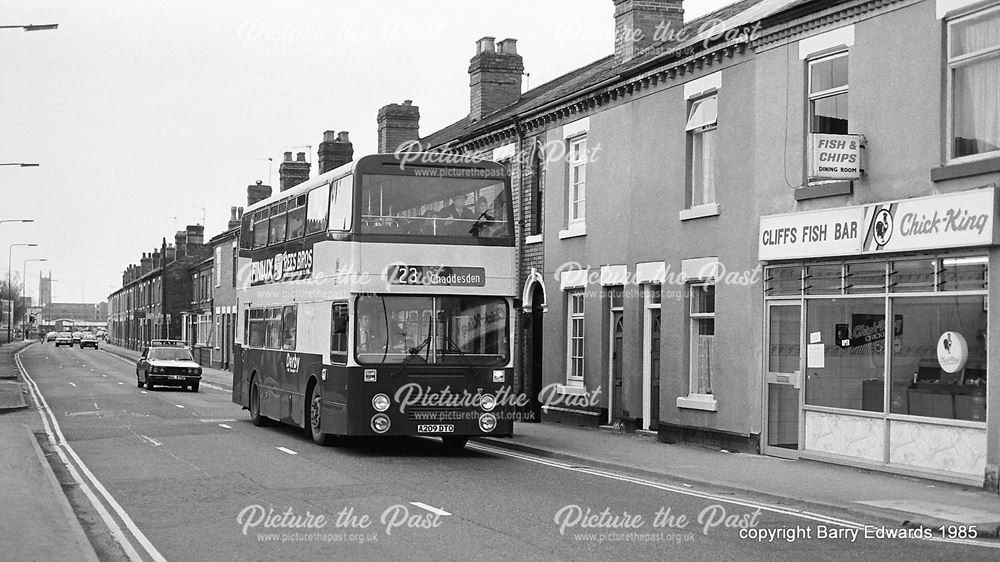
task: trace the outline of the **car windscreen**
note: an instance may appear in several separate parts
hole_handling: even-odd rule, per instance
[[[159,348],[157,349],[151,349],[147,359],[154,360],[194,361],[189,351],[185,349],[171,348]]]

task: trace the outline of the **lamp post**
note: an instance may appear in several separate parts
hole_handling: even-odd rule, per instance
[[[10,343],[12,335],[12,328],[14,312],[14,305],[13,292],[11,286],[11,265],[13,248],[17,246],[30,247],[37,247],[37,244],[31,243],[17,243],[9,245],[9,253],[7,279],[7,287],[10,298],[10,315],[8,323],[7,340]]]
[[[49,261],[45,258],[33,258],[29,259],[25,259],[23,263],[22,270],[22,297],[26,296],[26,267],[27,263],[32,262],[45,262]],[[24,326],[24,322],[22,318],[22,327]]]
[[[13,162],[12,162],[5,163],[0,163],[0,166],[9,166],[30,167],[39,167],[38,163]]]

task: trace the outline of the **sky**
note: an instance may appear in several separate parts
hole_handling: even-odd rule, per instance
[[[6,0],[0,10],[0,25],[59,24],[55,31],[25,32],[19,29],[0,29],[0,163],[32,162],[40,167],[0,166],[0,219],[34,219],[34,223],[0,223],[0,249],[8,249],[15,278],[19,278],[28,258],[48,261],[27,263],[26,295],[37,297],[39,269],[52,274],[55,302],[99,302],[121,286],[121,271],[188,224],[205,224],[206,240],[225,230],[232,206],[246,206],[246,187],[259,179],[276,187],[283,152],[307,152],[315,174],[316,151],[325,130],[349,131],[356,157],[377,151],[377,109],[409,98],[420,108],[422,136],[462,118],[469,110],[468,64],[480,37],[515,38],[527,72],[526,87],[532,87],[613,53],[613,0],[513,0],[487,4],[456,0],[355,2],[320,0],[105,1]],[[685,21],[728,4],[733,0],[685,0]],[[16,243],[35,243],[38,247],[8,247]]]

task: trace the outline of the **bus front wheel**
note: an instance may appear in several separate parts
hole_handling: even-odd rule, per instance
[[[311,436],[314,442],[319,445],[324,446],[331,444],[332,440],[330,435],[322,432],[321,416],[322,402],[322,394],[319,385],[315,384],[312,389],[309,402],[309,418],[308,422]]]
[[[268,419],[261,414],[260,407],[260,396],[259,387],[255,379],[251,382],[250,403],[249,407],[251,420],[254,426],[261,427],[267,425]]]

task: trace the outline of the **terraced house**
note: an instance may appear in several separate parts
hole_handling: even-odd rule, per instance
[[[381,152],[418,138],[423,147],[482,155],[510,164],[518,229],[522,316],[519,320],[521,388],[534,394],[545,389],[544,418],[655,433],[662,441],[699,443],[734,450],[820,460],[997,488],[1000,417],[987,414],[999,401],[996,354],[988,354],[991,278],[998,267],[995,188],[1000,168],[1000,5],[969,0],[746,0],[686,23],[681,0],[614,0],[615,53],[522,93],[524,64],[514,39],[481,38],[470,61],[470,112],[441,130],[420,137],[418,108],[409,102],[387,106],[378,114]]]

